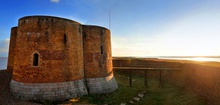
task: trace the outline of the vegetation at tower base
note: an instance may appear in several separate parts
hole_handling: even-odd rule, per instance
[[[57,17],[47,16],[27,16],[19,19],[18,26],[11,29],[11,35],[9,51],[8,66],[7,70],[13,74],[10,86],[12,94],[18,98],[26,100],[63,100],[74,97],[96,93],[108,93],[116,90],[118,86],[113,74],[112,65],[111,47],[110,36],[110,31],[107,29],[102,27],[96,26],[81,25],[81,24],[72,20]]]

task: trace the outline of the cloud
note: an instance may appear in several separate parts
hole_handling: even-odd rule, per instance
[[[9,46],[9,41],[11,40],[8,39],[4,39],[6,40],[0,40],[0,57],[5,56],[9,55],[8,54]]]
[[[61,0],[50,0],[52,2],[57,3]]]

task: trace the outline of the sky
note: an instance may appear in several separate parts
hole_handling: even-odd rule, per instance
[[[71,19],[79,22],[83,24],[89,24],[101,26],[111,29],[112,55],[115,56],[133,56],[137,57],[156,56],[216,56],[220,55],[220,0],[1,0],[0,7],[0,57],[7,57],[8,55],[10,36],[10,31],[11,27],[17,26],[18,19],[25,16],[36,15],[45,15],[61,17]]]

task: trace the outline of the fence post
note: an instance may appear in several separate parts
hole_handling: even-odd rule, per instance
[[[145,70],[145,76],[144,74],[145,82],[145,84],[144,82],[146,89],[148,87],[147,78],[147,70]]]
[[[162,70],[160,70],[160,87],[163,87],[163,83],[162,76]]]
[[[129,82],[131,88],[132,86],[132,68],[130,68],[129,78]]]

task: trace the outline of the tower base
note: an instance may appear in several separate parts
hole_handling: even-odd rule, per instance
[[[118,85],[113,75],[113,74],[110,75],[106,77],[94,78],[87,78],[86,80],[86,84],[84,79],[74,81],[55,83],[26,83],[18,82],[14,80],[11,80],[10,86],[11,92],[15,97],[20,99],[23,100],[44,100],[57,101],[64,100],[77,97],[84,95],[92,94],[96,94],[109,93],[115,91],[118,87]]]
[[[84,83],[84,79],[80,80],[72,81],[68,82],[52,83],[25,83],[19,82],[12,80],[10,84],[11,93],[17,98],[24,100],[48,100],[55,101],[59,100],[63,100],[89,94],[88,93],[86,87]]]
[[[109,93],[115,91],[118,87],[118,85],[115,79],[113,74],[110,75],[106,77],[94,78],[86,78],[87,87],[89,94],[94,94]]]

